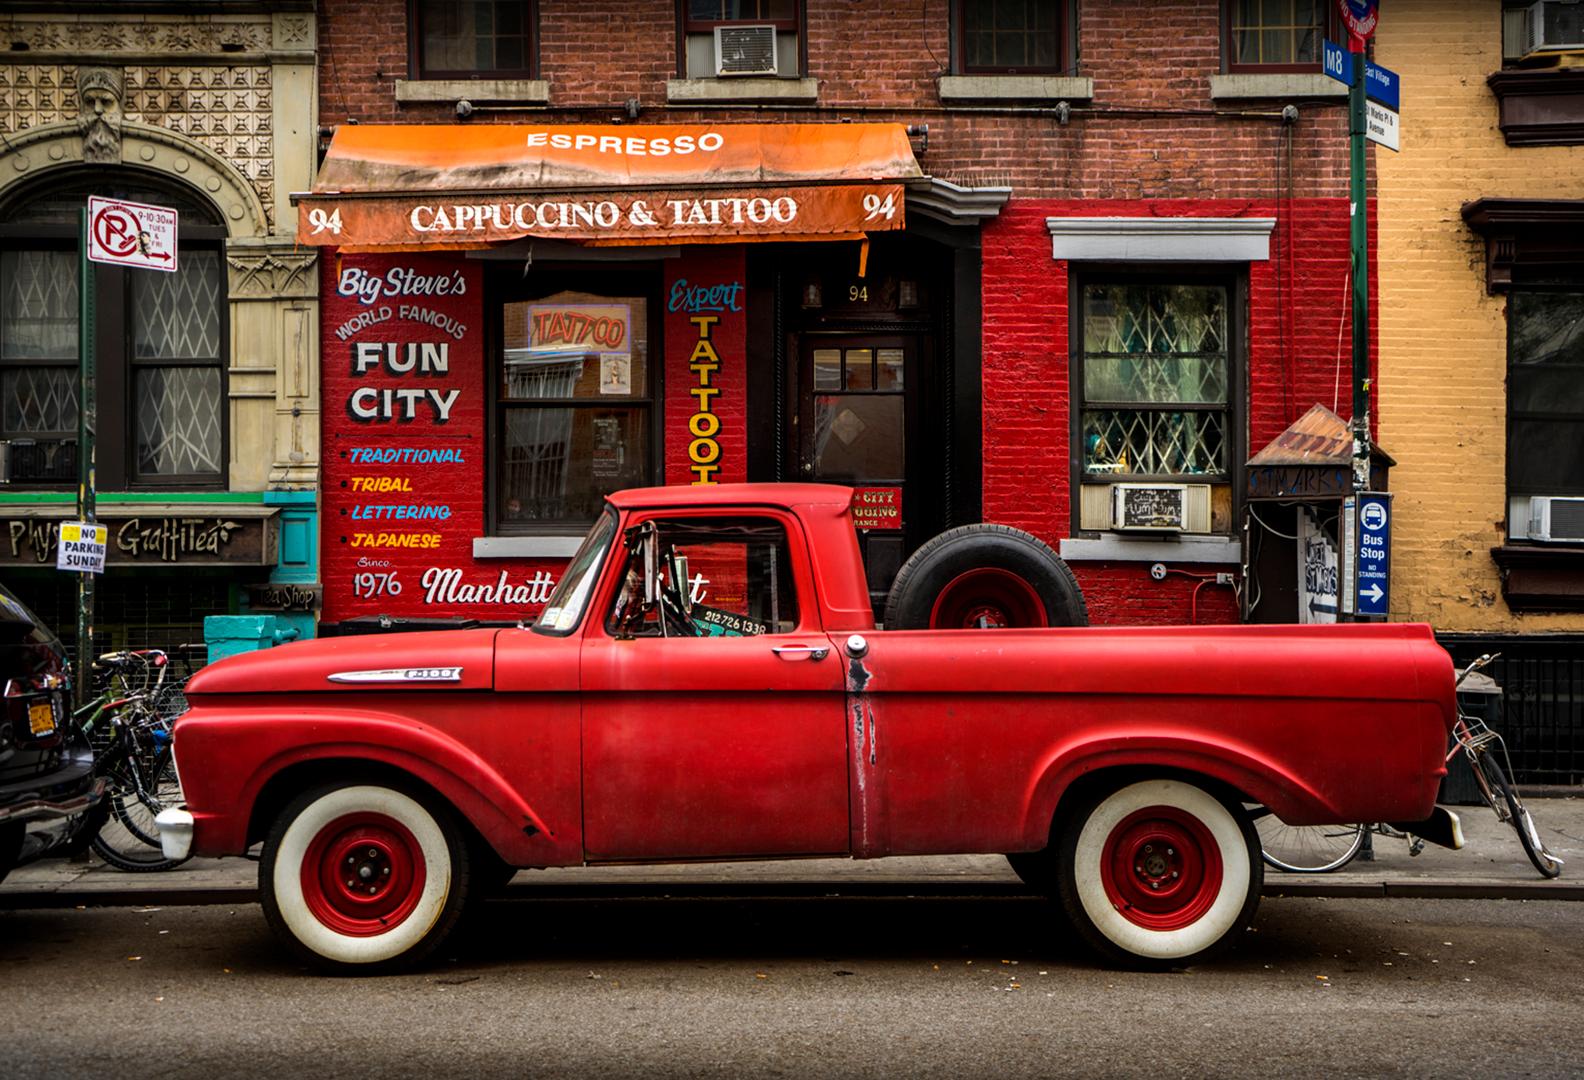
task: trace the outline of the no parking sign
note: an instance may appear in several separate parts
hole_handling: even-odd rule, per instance
[[[177,270],[177,231],[178,213],[175,209],[93,196],[88,199],[88,258],[96,262],[173,272]]]

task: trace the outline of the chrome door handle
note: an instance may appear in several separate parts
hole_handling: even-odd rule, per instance
[[[823,660],[830,652],[829,646],[791,645],[772,647],[772,651],[781,658],[788,660],[794,660],[806,658],[815,661]]]

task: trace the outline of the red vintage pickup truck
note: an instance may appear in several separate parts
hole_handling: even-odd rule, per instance
[[[1252,920],[1264,874],[1249,807],[1264,807],[1286,822],[1418,821],[1431,815],[1455,704],[1452,663],[1424,625],[876,630],[845,489],[821,484],[638,489],[614,495],[532,626],[322,639],[224,660],[195,676],[174,743],[187,806],[160,817],[167,854],[238,855],[262,840],[261,890],[268,921],[299,954],[324,967],[375,971],[414,963],[433,951],[458,922],[468,899],[508,880],[514,868],[741,858],[1009,853],[1025,877],[1046,885],[1080,937],[1114,962],[1181,965],[1222,948]]]

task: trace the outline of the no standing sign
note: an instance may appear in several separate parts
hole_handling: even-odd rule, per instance
[[[88,258],[96,262],[173,272],[177,270],[177,228],[178,214],[175,209],[91,196],[88,201]]]

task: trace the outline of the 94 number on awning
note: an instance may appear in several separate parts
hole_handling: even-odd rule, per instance
[[[863,195],[862,205],[866,215],[864,221],[871,221],[881,217],[890,220],[896,215],[896,197],[894,192],[883,196],[871,193]]]

